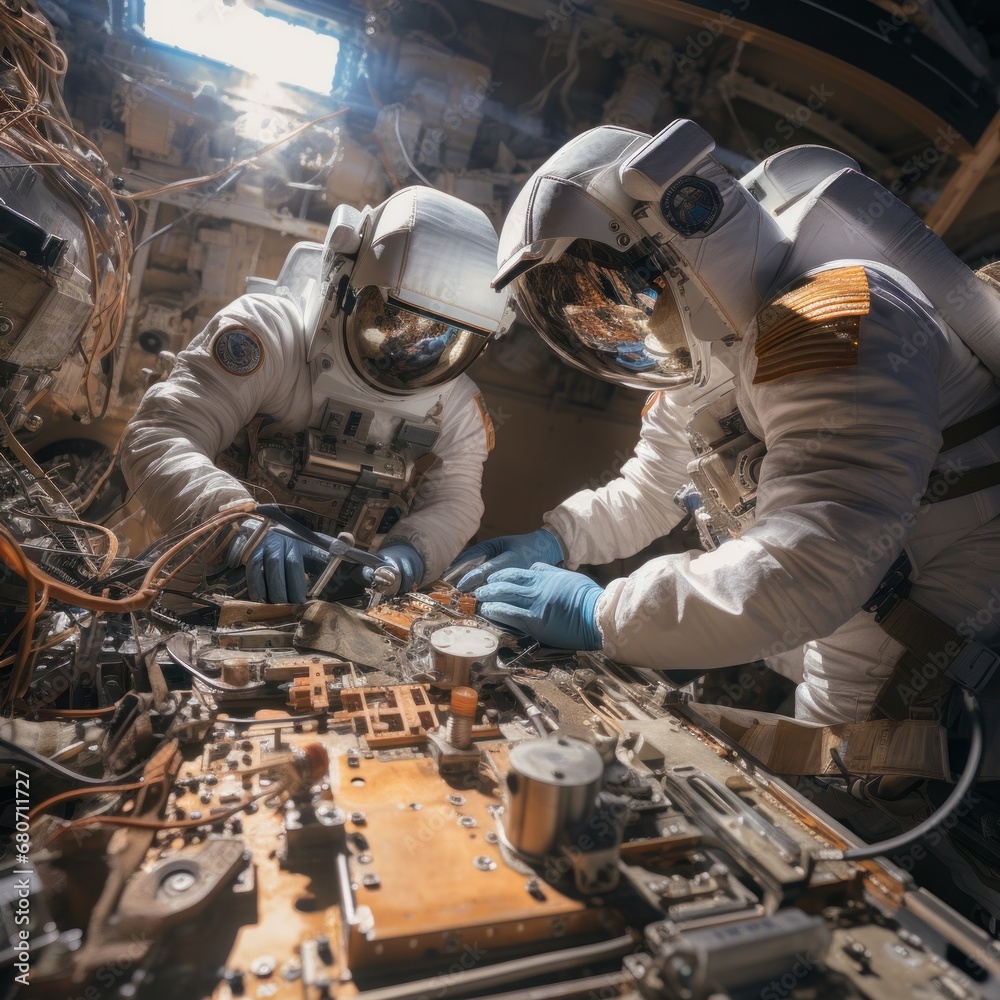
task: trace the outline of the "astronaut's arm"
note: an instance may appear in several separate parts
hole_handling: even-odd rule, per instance
[[[252,330],[240,321],[240,312],[219,314],[180,356],[168,379],[151,387],[127,426],[123,441],[123,471],[131,489],[164,532],[189,527],[214,514],[224,503],[250,497],[244,485],[215,466],[215,456],[233,441],[240,430],[272,399],[288,376],[289,358],[283,358],[277,339],[257,322]],[[244,347],[248,356],[235,360],[225,353],[228,347]],[[244,375],[225,367],[223,362],[248,369]],[[234,340],[232,334],[241,332],[253,340]]]
[[[544,515],[543,523],[558,536],[566,553],[565,566],[572,569],[582,564],[598,565],[633,554],[671,530],[686,515],[673,501],[674,494],[688,481],[686,468],[693,455],[685,433],[688,411],[674,404],[665,393],[658,393],[651,400],[643,414],[640,437],[633,456],[618,470],[610,469],[608,474],[618,473],[605,486],[578,492]]]
[[[482,497],[482,471],[488,452],[488,418],[476,400],[477,391],[470,379],[464,378],[443,404],[440,435],[433,449],[439,461],[427,474],[418,489],[409,513],[390,532],[382,546],[405,540],[412,545],[424,561],[423,584],[439,578],[451,561],[478,529],[484,509]]]
[[[597,615],[609,656],[649,667],[713,668],[753,660],[788,644],[827,636],[856,613],[894,560],[915,524],[917,507],[940,446],[935,342],[900,367],[902,342],[919,318],[911,310],[873,295],[872,312],[861,320],[858,363],[853,367],[796,374],[748,387],[749,399],[763,426],[767,447],[758,494],[756,523],[742,536],[709,553],[684,553],[655,559],[627,578],[614,581],[599,601]],[[751,344],[743,371],[748,385],[756,372]]]

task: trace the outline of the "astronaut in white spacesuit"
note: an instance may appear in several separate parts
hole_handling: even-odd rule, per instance
[[[234,500],[250,498],[283,505],[310,528],[331,535],[350,531],[359,547],[378,551],[396,571],[397,589],[407,590],[436,577],[477,529],[482,512],[481,469],[493,442],[493,428],[482,396],[465,371],[493,337],[504,333],[513,315],[506,298],[489,289],[498,246],[495,228],[479,209],[429,188],[407,188],[363,212],[341,205],[333,215],[325,244],[299,243],[290,253],[276,282],[250,284],[251,291],[218,313],[178,359],[168,378],[150,388],[125,431],[123,472],[145,508],[165,532],[192,527]],[[329,555],[275,525],[248,547],[258,522],[249,520],[228,551],[229,564],[246,564],[248,594],[255,601],[302,603],[308,592],[308,574],[323,570]]]
[[[511,209],[501,234],[497,288],[511,287],[527,320],[566,361],[600,378],[651,391],[634,456],[609,486],[577,493],[545,515],[538,531],[481,542],[455,561],[485,560],[457,582],[477,595],[484,615],[521,627],[552,646],[602,650],[613,659],[649,668],[710,670],[804,647],[796,704],[797,718],[825,724],[867,720],[906,647],[862,609],[904,549],[912,564],[910,599],[965,638],[995,648],[1000,638],[1000,479],[969,474],[1000,459],[999,396],[995,372],[1000,295],[966,267],[905,207],[835,151],[806,146],[774,156],[740,184],[710,155],[715,143],[697,124],[681,119],[655,137],[616,127],[598,127],[569,142],[530,178]],[[635,554],[687,516],[673,498],[693,480],[701,486],[699,517],[711,550],[661,556],[604,588],[573,569]],[[896,704],[908,705],[905,684],[895,683]]]

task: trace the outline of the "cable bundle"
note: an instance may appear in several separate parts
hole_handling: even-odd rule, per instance
[[[67,67],[67,56],[57,43],[51,25],[42,17],[31,0],[0,5],[0,44],[5,68],[0,79],[0,145],[40,172],[57,193],[78,211],[87,239],[93,310],[79,341],[86,360],[82,382],[91,410],[90,379],[94,366],[112,354],[123,331],[132,247],[131,220],[124,219],[117,198],[109,186],[108,167],[96,146],[72,128],[61,90]],[[106,392],[100,416],[109,404]]]

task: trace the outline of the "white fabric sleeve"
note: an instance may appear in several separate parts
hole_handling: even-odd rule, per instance
[[[490,419],[477,401],[478,389],[471,379],[463,375],[443,402],[440,417],[441,432],[432,450],[440,461],[426,475],[417,492],[409,513],[391,531],[383,544],[406,540],[419,552],[425,563],[424,583],[437,579],[478,529],[484,510],[482,495],[482,471],[488,452],[487,423]]]
[[[286,416],[295,399],[311,398],[298,313],[293,303],[273,296],[244,296],[216,315],[201,334],[180,355],[168,379],[149,388],[124,433],[122,468],[129,486],[163,531],[189,528],[215,513],[224,503],[250,497],[245,487],[215,466],[215,458],[258,413],[267,413],[275,417]],[[260,367],[251,374],[237,376],[213,357],[214,340],[235,328],[246,328],[258,338],[262,355]]]
[[[755,526],[713,552],[670,555],[653,560],[627,578],[613,581],[598,603],[598,620],[605,638],[605,651],[614,659],[654,668],[712,668],[749,661],[780,648],[781,636],[794,627],[797,643],[827,636],[853,616],[876,586],[912,530],[916,508],[941,444],[937,369],[946,346],[944,331],[903,291],[879,293],[873,285],[871,313],[861,320],[857,366],[790,376],[752,386],[755,371],[754,334],[744,345],[741,366],[749,407],[762,428],[767,451],[761,471]],[[871,544],[890,528],[900,545],[874,551]],[[918,328],[928,332],[916,354],[902,350]]]
[[[652,398],[643,415],[640,436],[633,457],[623,465],[617,478],[597,489],[580,491],[543,516],[543,523],[559,537],[566,553],[565,565],[572,570],[582,564],[598,565],[633,554],[667,533],[687,515],[673,502],[674,495],[689,479],[686,468],[693,455],[685,433],[689,411],[675,404],[666,393],[660,392]]]

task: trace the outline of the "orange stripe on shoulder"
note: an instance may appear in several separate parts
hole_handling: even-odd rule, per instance
[[[484,427],[488,453],[494,449],[495,445],[495,431],[493,422],[486,402],[482,392],[477,392],[474,398],[480,412]]]
[[[757,318],[757,337],[754,347],[758,365],[752,383],[759,384],[796,374],[857,366],[861,318],[870,312],[870,291],[866,273],[862,265],[849,265],[802,279],[790,289],[761,310]]]
[[[645,402],[640,415],[644,418],[647,414],[656,404],[663,395],[663,390],[659,390],[651,393]]]

